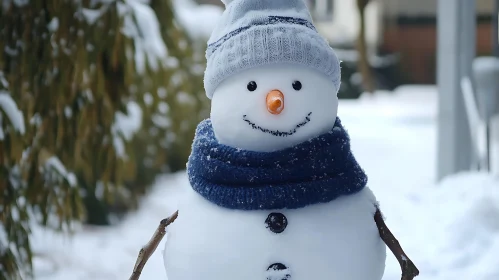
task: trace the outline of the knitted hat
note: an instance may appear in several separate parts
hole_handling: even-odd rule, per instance
[[[331,79],[338,90],[340,83],[340,64],[336,55],[328,43],[317,31],[314,26],[309,12],[304,0],[222,0],[226,7],[220,21],[214,30],[208,42],[208,47],[206,52],[207,66],[204,79],[204,83],[207,96],[211,99],[216,88],[224,80],[234,74],[253,67],[278,63],[286,63],[302,65],[321,71]]]

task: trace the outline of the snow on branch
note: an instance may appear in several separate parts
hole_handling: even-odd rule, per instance
[[[131,101],[127,103],[127,114],[118,111],[115,114],[114,122],[112,128],[111,128],[113,136],[113,143],[116,154],[121,158],[125,159],[127,158],[125,150],[125,141],[130,141],[137,132],[141,129],[143,120],[143,112],[140,106],[135,102]]]
[[[160,27],[157,17],[153,9],[148,4],[138,0],[129,0],[119,6],[120,12],[124,17],[124,25],[121,32],[128,37],[133,38],[135,49],[134,57],[137,71],[139,74],[143,74],[146,69],[146,60],[148,66],[155,71],[157,70],[166,63],[168,53],[166,45],[162,38]]]
[[[0,115],[0,141],[1,141],[5,138],[5,134],[1,125],[2,123],[2,115]]]
[[[22,134],[24,134],[25,130],[24,117],[22,113],[23,112],[18,109],[17,105],[8,92],[4,90],[0,90],[0,121],[3,113],[5,114],[13,127],[17,131]],[[4,134],[0,126],[0,140],[3,140]]]
[[[77,179],[74,173],[70,172],[69,173],[63,164],[59,159],[59,158],[55,156],[52,156],[46,160],[45,165],[46,169],[55,171],[66,180],[71,187],[76,187],[77,185]]]

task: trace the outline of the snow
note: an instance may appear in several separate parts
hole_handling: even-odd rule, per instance
[[[16,6],[21,7],[27,5],[29,2],[29,0],[14,0],[15,5],[18,5]]]
[[[65,178],[65,179],[71,187],[76,187],[77,185],[77,179],[74,173],[70,172],[68,172],[62,162],[57,157],[53,156],[45,161],[45,165],[48,170],[54,170],[60,175]]]
[[[472,137],[471,137],[473,145],[474,152],[478,155],[479,160],[483,163],[487,153],[486,136],[486,127],[485,123],[481,118],[479,112],[478,107],[475,100],[475,94],[473,90],[471,78],[467,77],[463,77],[461,81],[461,87],[463,95],[465,107],[468,118],[468,122],[470,129]]]
[[[9,244],[9,240],[7,234],[7,232],[3,224],[0,224],[0,244],[2,244],[2,247],[0,247],[0,253],[3,253],[4,248],[3,246],[7,245],[5,244]]]
[[[88,23],[92,25],[93,24],[97,21],[97,19],[101,17],[102,13],[102,10],[98,10],[85,8],[82,8],[82,13],[84,17],[87,22]]]
[[[167,114],[169,112],[170,108],[168,104],[169,103],[163,102],[159,102],[158,107],[158,111],[162,114]]]
[[[442,231],[431,231],[426,234],[426,238],[433,241],[433,246],[421,246],[418,251],[424,254],[427,258],[421,267],[433,275],[435,279],[443,280],[452,279],[499,279],[499,270],[494,262],[499,251],[499,201],[499,187],[497,179],[485,174],[460,174],[451,178],[444,180],[440,186],[424,196],[427,205],[438,211],[426,214],[415,221],[421,229],[420,231],[437,228]],[[439,257],[439,252],[445,253],[445,258]]]
[[[134,39],[135,48],[134,57],[138,73],[143,74],[146,68],[146,63],[152,70],[156,70],[167,62],[168,56],[167,48],[161,36],[160,26],[155,13],[149,5],[139,0],[126,0],[126,6],[119,4],[122,10],[129,12],[125,14],[123,32],[126,36],[133,37]]]
[[[153,114],[152,118],[151,119],[155,125],[156,126],[162,128],[167,128],[171,126],[172,122],[170,118],[168,117],[157,114]]]
[[[497,71],[497,68],[499,68],[499,58],[495,57],[491,57],[485,56],[483,57],[478,57],[474,59],[473,63],[473,67],[475,70],[477,74],[479,74],[490,71]]]
[[[473,81],[475,82],[477,103],[480,109],[479,111],[482,119],[489,121],[494,115],[499,113],[499,100],[496,96],[499,89],[499,81],[497,77],[499,77],[499,58],[495,57],[479,57],[474,59],[472,66],[473,66]]]
[[[12,1],[13,1],[16,6],[18,7],[22,7],[28,4],[30,0],[4,0],[3,2],[2,0],[3,9],[6,10],[9,8],[12,3]]]
[[[68,119],[72,117],[73,113],[71,107],[67,106],[66,105],[64,109],[64,113],[66,117],[67,119],[68,117]]]
[[[176,98],[179,104],[185,104],[194,105],[196,101],[193,96],[185,92],[181,91],[180,91],[176,93]]]
[[[177,18],[180,23],[192,38],[197,38],[208,39],[219,20],[223,12],[223,8],[212,5],[198,5],[192,0],[174,0],[173,2]]]
[[[116,112],[115,117],[115,121],[114,125],[119,132],[127,140],[131,140],[134,134],[141,128],[142,122],[142,110],[140,106],[135,102],[131,101],[127,103],[127,114],[120,112]]]
[[[160,220],[172,214],[177,205],[177,199],[181,193],[176,186],[185,186],[186,178],[182,173],[167,176],[163,176],[158,179],[158,185],[153,195],[146,197],[142,202],[141,210],[128,216],[125,222],[114,227],[82,227],[76,231],[72,237],[64,237],[51,231],[35,227],[32,242],[36,253],[34,265],[36,280],[57,280],[86,279],[103,280],[128,279],[134,266],[140,248],[149,241]],[[142,274],[140,279],[166,279],[161,254],[164,244],[163,242],[148,262]]]
[[[1,125],[2,123],[2,115],[0,115],[0,141],[1,141],[5,138],[5,134]]]
[[[5,88],[6,88],[10,85],[9,84],[3,72],[1,70],[0,73],[0,85],[4,87]]]
[[[450,280],[460,279],[487,280],[498,279],[497,256],[499,252],[499,181],[491,175],[471,172],[454,175],[437,184],[435,182],[436,158],[436,112],[437,104],[436,91],[433,86],[404,86],[393,92],[379,92],[373,96],[365,95],[359,100],[340,100],[339,114],[352,139],[352,148],[358,160],[369,175],[369,186],[377,196],[388,226],[402,244],[407,254],[417,265],[422,273],[417,280]],[[35,275],[38,280],[66,280],[89,279],[102,280],[127,279],[130,275],[140,248],[149,241],[160,220],[172,214],[179,205],[179,199],[189,187],[185,172],[160,176],[149,194],[142,201],[138,211],[129,215],[121,224],[111,227],[79,227],[71,238],[35,227],[32,242],[35,252]],[[164,239],[144,268],[140,280],[166,280],[163,262]],[[400,267],[388,250],[384,280],[400,280]],[[179,220],[184,216],[180,211]]]
[[[163,87],[159,87],[157,91],[157,93],[158,97],[163,99],[166,98],[167,94],[167,90]]]
[[[143,96],[144,101],[147,106],[151,106],[153,103],[154,99],[152,95],[148,92],[146,92]]]
[[[24,117],[22,112],[18,109],[17,105],[8,92],[4,90],[0,90],[0,115],[5,114],[8,120],[15,130],[24,135],[25,131]],[[2,140],[4,136],[4,132],[2,131],[0,126],[0,140]]]
[[[115,118],[114,123],[112,127],[113,139],[113,144],[116,152],[118,156],[122,158],[126,158],[125,147],[124,141],[130,141],[135,133],[139,131],[142,125],[142,121],[143,113],[141,107],[135,102],[131,101],[127,103],[127,114],[120,112],[115,112]]]
[[[270,265],[277,262],[282,263],[291,269],[291,279],[324,279],[324,275],[334,275],[336,279],[353,280],[380,279],[383,273],[386,248],[379,238],[379,234],[373,219],[376,200],[371,191],[367,187],[362,192],[336,199],[335,203],[318,204],[302,209],[287,209],[278,211],[286,216],[289,222],[284,232],[277,234],[270,231],[264,223],[270,211],[261,210],[249,211],[223,209],[209,202],[191,189],[179,205],[179,218],[169,227],[165,250],[166,267],[169,280],[195,279],[220,280],[231,280],[235,279],[246,280],[265,279],[266,269]],[[356,263],[363,266],[362,270],[349,264]],[[342,240],[340,245],[330,240]],[[220,270],[219,264],[224,264],[224,269]],[[350,217],[347,222],[345,216]],[[278,280],[283,278],[270,278]]]
[[[237,74],[221,83],[213,95],[211,106],[211,118],[214,131],[217,138],[223,144],[248,150],[259,151],[269,151],[289,147],[331,130],[334,125],[336,118],[338,100],[333,82],[324,75],[317,75],[316,70],[293,65],[270,65],[251,69]],[[266,102],[267,94],[274,89],[281,91],[283,95],[284,108],[278,116],[268,113],[268,107]],[[247,86],[250,81],[255,81],[257,88],[253,91],[248,90]],[[292,85],[297,79],[302,85],[301,89],[295,90]],[[285,133],[286,137],[278,137],[274,136]],[[241,122],[242,117],[246,122]],[[241,92],[235,95],[234,92]]]
[[[54,32],[58,30],[59,26],[59,19],[57,17],[53,17],[51,21],[49,22],[48,27],[49,31]]]

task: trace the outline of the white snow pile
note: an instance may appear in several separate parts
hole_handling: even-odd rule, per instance
[[[24,134],[25,130],[24,117],[22,112],[18,109],[17,105],[8,92],[4,90],[0,90],[0,140],[3,140],[5,136],[1,124],[4,115],[6,117],[7,121],[11,124],[15,131],[20,132],[18,133]]]
[[[378,198],[388,226],[398,239],[411,259],[416,263],[422,273],[417,280],[499,280],[499,267],[496,260],[499,255],[499,180],[490,175],[482,173],[465,173],[452,176],[435,185],[436,108],[435,87],[402,87],[394,93],[379,93],[373,96],[364,96],[358,101],[340,101],[339,114],[352,139],[352,148],[359,162],[369,175],[369,185]],[[176,210],[181,193],[189,187],[185,172],[160,177],[151,193],[143,199],[141,209],[127,218],[119,225],[111,227],[80,227],[71,238],[35,227],[32,243],[35,251],[35,269],[36,279],[64,280],[89,279],[101,280],[128,279],[131,273],[139,250],[150,239],[160,220],[172,214]],[[144,268],[141,280],[166,280],[162,256],[163,241]],[[400,280],[400,267],[389,250],[384,280]],[[178,219],[182,219],[181,211]]]
[[[213,5],[200,5],[191,0],[173,0],[176,15],[179,22],[186,30],[191,37],[194,38],[207,39],[211,34],[219,20],[223,12],[223,8]]]
[[[414,217],[418,230],[413,233],[419,244],[418,249],[411,248],[419,258],[420,268],[429,279],[447,280],[456,279],[490,280],[499,279],[499,267],[497,263],[499,252],[499,178],[495,178],[486,174],[463,173],[447,178],[436,188],[429,190],[419,198],[430,211],[421,211],[421,215]]]
[[[187,178],[182,174],[174,174],[160,177],[153,193],[142,200],[140,210],[136,213],[130,214],[123,223],[112,227],[79,227],[73,236],[66,237],[48,230],[37,227],[34,228],[31,243],[35,251],[34,266],[36,280],[72,280],[81,279],[104,280],[115,280],[128,279],[132,272],[139,251],[149,240],[161,220],[171,215],[177,208],[177,202]],[[157,280],[166,279],[161,250],[165,247],[163,241],[149,260],[139,279],[144,280]]]

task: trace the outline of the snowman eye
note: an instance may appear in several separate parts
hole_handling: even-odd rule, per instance
[[[252,81],[247,84],[247,89],[252,92],[253,90],[254,92],[257,88],[257,85],[255,81]]]
[[[294,89],[297,91],[301,90],[302,86],[302,83],[299,81],[294,81],[292,85],[293,86],[293,90]]]

